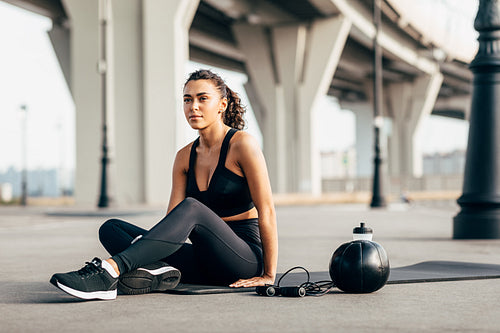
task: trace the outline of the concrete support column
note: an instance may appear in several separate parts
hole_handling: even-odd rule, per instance
[[[147,203],[159,203],[166,204],[169,198],[171,186],[171,173],[174,157],[178,148],[184,144],[184,132],[187,126],[182,109],[182,85],[185,79],[185,65],[188,60],[188,53],[189,47],[188,34],[191,23],[198,6],[199,0],[143,0],[143,66],[144,120],[145,198]]]
[[[356,177],[365,178],[371,176],[373,172],[373,155],[374,151],[373,126],[373,105],[367,102],[368,103],[346,104],[342,104],[343,108],[351,110],[355,115],[356,122],[355,125],[356,134],[355,138],[356,158]]]
[[[321,180],[319,151],[315,142],[312,129],[315,104],[320,96],[326,94],[348,35],[351,23],[342,16],[333,18],[317,20],[308,25],[298,24],[268,28],[242,23],[234,26],[234,31],[241,49],[246,56],[246,65],[262,115],[257,117],[264,137],[264,152],[269,165],[271,181],[275,192],[300,192],[316,194],[321,193]]]
[[[101,132],[100,80],[96,69],[99,54],[98,31],[98,1],[62,0],[68,13],[71,29],[70,53],[71,57],[71,89],[76,110],[76,159],[75,182],[75,198],[78,204],[96,204],[98,199],[99,177],[99,168]]]
[[[272,39],[275,61],[277,79],[283,89],[281,105],[283,105],[282,117],[276,119],[281,127],[279,142],[280,157],[282,165],[278,173],[284,185],[284,190],[288,192],[301,192],[297,182],[299,179],[299,173],[303,168],[297,162],[302,154],[301,140],[303,137],[304,133],[300,134],[300,126],[298,122],[300,115],[298,88],[302,79],[304,59],[307,36],[307,29],[305,25],[293,25],[277,27],[272,30]],[[310,139],[303,145],[309,147]]]
[[[170,192],[172,163],[177,149],[186,143],[184,131],[188,128],[182,112],[182,85],[185,78],[184,72],[188,57],[188,31],[200,0],[111,0],[112,16],[110,20],[109,50],[107,67],[109,79],[108,100],[110,105],[108,109],[110,150],[111,154],[111,197],[116,204],[146,203],[167,205]],[[76,138],[77,144],[75,196],[78,204],[96,204],[100,168],[101,116],[99,75],[96,70],[99,53],[98,24],[98,0],[63,0],[69,15],[71,68],[71,88],[76,109]],[[53,37],[62,36],[59,30],[54,30]]]
[[[273,191],[280,193],[286,191],[286,167],[284,131],[284,114],[285,110],[282,85],[278,81],[277,77],[269,31],[260,26],[247,24],[237,24],[232,27],[239,42],[239,47],[246,56],[246,63],[249,79],[246,89],[251,103],[257,105],[255,115],[263,136],[263,151],[266,157]]]
[[[400,83],[388,85],[386,89],[386,93],[388,104],[387,110],[393,121],[392,131],[392,135],[389,141],[389,151],[388,158],[390,174],[394,176],[421,176],[423,163],[420,145],[420,130],[423,119],[431,113],[444,77],[440,73],[436,72],[432,75],[423,75],[417,78],[412,82]]]
[[[300,143],[296,163],[301,167],[298,171],[298,188],[300,192],[311,192],[315,194],[321,194],[321,175],[319,150],[313,130],[314,111],[319,98],[327,93],[351,27],[351,21],[342,16],[314,21],[310,27],[306,47],[307,53],[305,58],[301,83],[299,87],[299,108],[297,121]]]
[[[113,158],[111,162],[113,173],[112,177],[113,191],[112,195],[114,202],[118,205],[122,204],[141,203],[145,201],[144,176],[144,148],[143,95],[142,87],[143,79],[142,56],[142,33],[141,0],[112,0],[112,15],[111,26],[113,30],[113,46],[112,61],[113,65],[114,107],[115,111],[114,122],[114,133]]]

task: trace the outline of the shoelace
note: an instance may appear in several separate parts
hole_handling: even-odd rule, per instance
[[[91,262],[86,262],[86,265],[78,271],[79,276],[80,275],[92,275],[96,273],[100,273],[104,270],[103,269],[98,258],[94,258]]]

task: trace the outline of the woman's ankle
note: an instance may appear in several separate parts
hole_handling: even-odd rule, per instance
[[[107,258],[109,259],[104,260],[111,265],[114,270],[118,275],[118,276],[120,275],[120,271],[118,266],[116,262],[111,258]]]

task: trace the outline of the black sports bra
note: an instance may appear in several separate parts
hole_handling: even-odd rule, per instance
[[[246,178],[236,174],[225,167],[225,163],[230,141],[237,129],[230,129],[224,139],[220,151],[218,163],[210,181],[208,188],[204,191],[200,191],[195,178],[196,147],[199,145],[199,137],[194,141],[191,148],[188,173],[187,176],[186,197],[192,197],[203,203],[221,217],[227,217],[236,215],[247,211],[254,207]]]

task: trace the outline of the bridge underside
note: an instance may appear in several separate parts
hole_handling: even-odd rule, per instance
[[[110,62],[113,67],[111,100],[115,173],[115,190],[118,202],[167,202],[170,185],[170,165],[175,151],[185,140],[185,126],[174,111],[180,108],[180,94],[176,94],[184,79],[183,64],[186,59],[244,73],[249,77],[247,90],[264,136],[264,151],[269,164],[273,188],[276,192],[302,192],[317,193],[321,191],[316,149],[310,126],[314,103],[320,95],[325,94],[336,97],[343,108],[352,110],[356,116],[356,142],[358,175],[365,176],[371,172],[372,154],[373,26],[371,22],[372,0],[267,0],[258,2],[247,0],[173,0],[167,3],[143,0],[113,0],[113,50]],[[418,175],[421,170],[421,158],[418,147],[419,128],[423,117],[432,114],[467,120],[472,76],[465,63],[455,59],[435,57],[438,46],[428,42],[394,10],[389,0],[383,1],[383,34],[379,40],[383,50],[384,118],[392,124],[393,131],[385,137],[387,156],[387,172],[395,176]],[[77,111],[77,155],[76,194],[79,202],[94,202],[97,188],[92,182],[97,178],[100,117],[98,76],[95,72],[95,57],[98,53],[98,1],[60,0],[3,0],[53,19],[54,27],[49,34],[74,98]],[[293,121],[280,126],[285,111],[294,114]],[[172,14],[171,23],[165,19]]]
[[[239,72],[246,73],[245,58],[238,49],[236,40],[232,31],[232,25],[243,16],[248,16],[252,8],[248,0],[245,7],[236,12],[233,7],[225,8],[217,4],[217,0],[201,0],[190,29],[189,55],[191,60]],[[353,32],[349,36],[330,87],[328,94],[349,102],[367,101],[366,80],[371,78],[373,71],[371,65],[373,55],[371,42],[364,37],[359,39],[358,33]],[[459,96],[469,96],[471,92],[471,83],[472,75],[468,69],[468,64],[455,60],[440,62],[440,69],[444,76],[438,99],[447,99]],[[277,9],[290,15],[294,21],[310,21],[318,18],[341,14],[339,10],[332,5],[333,1],[297,0],[292,2],[285,0],[266,0]],[[55,24],[64,24],[69,18],[61,0],[1,0],[3,1],[47,17],[51,18]],[[385,82],[401,82],[413,79],[420,74],[415,68],[398,59],[392,58],[388,53],[384,54],[383,75]],[[433,110],[433,114],[460,119],[466,119],[466,110],[442,106]],[[392,26],[398,26],[398,15],[386,1],[383,7],[386,19],[383,23]],[[409,25],[403,27],[399,26],[403,32],[418,39],[423,39],[419,32]],[[432,52],[433,45],[422,45],[422,51],[427,52]],[[371,5],[372,0],[359,0],[368,9]],[[233,1],[228,2],[234,4],[245,1]],[[358,67],[361,62],[364,67]]]

